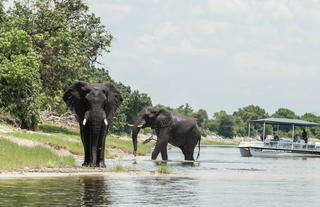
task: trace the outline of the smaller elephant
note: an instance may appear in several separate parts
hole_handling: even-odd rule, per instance
[[[151,160],[155,160],[161,151],[162,160],[168,160],[167,149],[168,142],[174,146],[179,147],[184,155],[185,160],[194,160],[193,153],[194,155],[194,150],[198,142],[199,149],[198,153],[197,158],[198,159],[200,152],[200,148],[201,134],[197,125],[193,118],[185,115],[173,112],[163,108],[157,107],[151,107],[149,106],[144,108],[139,112],[138,117],[136,123],[132,127],[132,138],[134,150],[134,154],[136,157],[137,145],[137,136],[141,128],[150,127],[156,131],[157,139],[156,145],[152,154]]]

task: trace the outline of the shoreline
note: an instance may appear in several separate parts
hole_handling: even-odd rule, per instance
[[[48,178],[67,177],[87,176],[118,176],[123,175],[127,176],[146,175],[150,175],[148,176],[155,175],[161,175],[163,174],[152,172],[142,172],[136,171],[138,172],[93,172],[95,173],[87,172],[83,172],[63,173],[48,173],[41,172],[43,173],[35,172],[27,172],[21,173],[17,172],[11,173],[1,173],[0,176],[0,180],[9,179],[15,179],[34,178]]]
[[[84,176],[92,176],[123,175],[129,176],[136,175],[154,175],[161,174],[156,171],[140,170],[136,170],[128,169],[121,171],[116,171],[112,168],[91,168],[73,167],[71,168],[47,168],[35,169],[11,171],[6,171],[0,172],[0,180],[3,179],[8,179],[31,178],[47,178],[61,177]]]

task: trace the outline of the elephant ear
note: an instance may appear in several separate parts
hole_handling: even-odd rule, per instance
[[[82,89],[84,89],[82,88],[88,85],[88,83],[82,81],[78,81],[73,84],[64,92],[63,99],[67,105],[70,110],[76,115],[78,119],[83,119],[85,111],[85,107],[84,96]]]
[[[171,112],[169,110],[165,109],[159,109],[159,111],[155,121],[156,126],[161,127],[159,128],[164,128],[170,126],[172,123],[172,119]]]
[[[108,82],[104,82],[103,85],[105,89],[104,91],[107,98],[104,108],[107,118],[108,119],[112,118],[115,112],[120,105],[122,103],[123,99],[118,89],[112,84]]]

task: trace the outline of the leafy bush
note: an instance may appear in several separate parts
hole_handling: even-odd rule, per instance
[[[20,119],[22,128],[35,129],[39,120],[39,107],[40,83],[39,65],[37,61],[37,55],[33,50],[30,36],[26,32],[19,30],[14,29],[0,34],[0,107],[2,107],[6,110]]]

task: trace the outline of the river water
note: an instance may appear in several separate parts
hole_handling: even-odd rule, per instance
[[[241,157],[237,147],[215,147],[203,146],[201,150],[199,161],[192,164],[182,162],[183,157],[179,149],[172,147],[167,154],[170,160],[167,164],[172,173],[168,175],[115,173],[98,176],[76,176],[49,178],[0,179],[0,206],[135,206],[220,206],[244,207],[251,206],[301,206],[316,207],[320,206],[320,158],[269,158]],[[108,160],[107,166],[116,165],[128,166],[135,169],[158,170],[158,163],[150,161],[150,156],[145,157],[138,157],[134,163],[132,159],[114,161]]]

